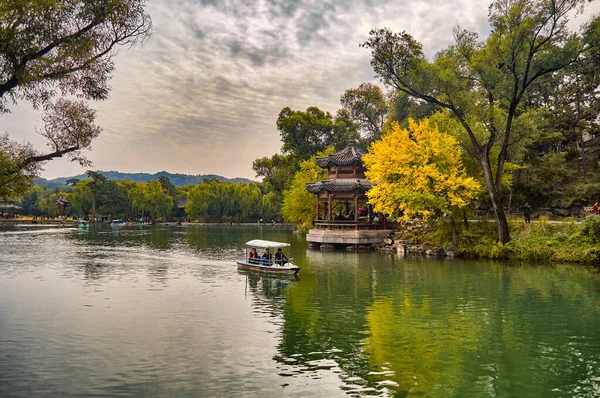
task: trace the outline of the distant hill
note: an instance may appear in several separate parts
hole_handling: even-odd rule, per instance
[[[197,184],[207,179],[215,179],[219,181],[236,183],[241,182],[248,184],[251,180],[244,178],[227,178],[222,176],[210,174],[202,175],[175,174],[163,171],[154,174],[144,173],[124,173],[116,171],[98,171],[108,179],[117,180],[129,180],[135,182],[148,182],[154,179],[157,179],[163,176],[167,177],[174,186],[182,186],[192,184]],[[67,180],[72,179],[84,179],[88,178],[86,174],[79,174],[79,175],[68,177],[61,177],[49,180],[41,178],[34,178],[34,184],[48,188],[55,188],[59,186],[65,185]]]

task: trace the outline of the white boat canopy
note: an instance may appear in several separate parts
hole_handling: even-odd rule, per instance
[[[291,245],[288,243],[277,242],[262,240],[253,240],[246,242],[246,246],[249,246],[259,248],[275,248],[284,247],[288,247]]]

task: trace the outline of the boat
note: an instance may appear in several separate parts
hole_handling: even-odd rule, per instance
[[[113,219],[111,222],[111,226],[123,226],[123,222],[124,223],[122,219]]]
[[[273,254],[277,250],[286,247],[290,247],[290,243],[268,241],[264,240],[252,240],[247,242],[246,241],[245,259],[242,261],[237,261],[238,269],[258,272],[270,274],[289,275],[297,275],[301,268],[298,266],[292,263],[293,258],[289,258],[286,260],[280,261],[273,259],[262,258],[259,252],[259,258],[250,258],[250,252],[254,249],[267,249]]]
[[[78,222],[78,226],[81,228],[85,228],[83,229],[89,228],[89,221],[81,219]]]

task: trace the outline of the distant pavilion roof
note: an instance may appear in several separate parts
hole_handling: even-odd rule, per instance
[[[320,157],[316,159],[317,165],[323,168],[327,168],[330,166],[341,166],[362,165],[362,158],[365,153],[351,145],[344,149],[334,154],[330,155],[326,157]]]
[[[369,190],[372,186],[370,181],[365,179],[332,179],[323,181],[310,183],[306,183],[306,187],[308,191],[314,194],[317,194],[324,191],[329,192],[359,192],[363,193]]]
[[[21,210],[22,208],[21,206],[17,205],[13,202],[0,202],[0,210],[6,211],[10,211]]]

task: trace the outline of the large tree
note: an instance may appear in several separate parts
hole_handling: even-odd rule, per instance
[[[277,120],[277,127],[280,133],[282,142],[282,151],[286,154],[291,154],[295,158],[297,162],[308,159],[313,156],[318,152],[325,150],[328,146],[333,146],[337,149],[343,148],[347,143],[349,134],[354,133],[349,128],[345,120],[334,118],[329,112],[323,111],[316,107],[310,107],[305,111],[295,111],[288,107],[284,107],[280,113]]]
[[[434,60],[428,60],[422,50],[422,46],[408,32],[395,33],[388,29],[373,29],[368,40],[363,45],[372,51],[371,65],[385,84],[411,96],[448,110],[459,122],[468,135],[470,149],[482,167],[490,200],[498,225],[498,241],[505,242],[510,240],[507,218],[503,210],[502,185],[503,172],[513,141],[513,128],[519,118],[526,110],[526,100],[533,84],[573,63],[592,47],[596,46],[600,24],[597,18],[588,23],[581,34],[573,34],[567,29],[568,16],[583,6],[586,0],[496,0],[490,5],[489,18],[492,30],[490,36],[484,41],[479,40],[477,34],[457,27],[454,31],[455,44],[437,54]],[[493,160],[491,153],[498,153]]]
[[[0,167],[0,180],[28,180],[39,171],[39,164],[57,157],[68,155],[70,159],[87,164],[80,150],[89,149],[92,140],[101,132],[94,124],[95,112],[89,109],[85,100],[105,100],[110,90],[108,82],[114,69],[113,58],[119,47],[132,46],[149,35],[152,21],[144,10],[145,0],[5,0],[0,3],[0,113],[8,112],[11,105],[23,100],[45,110],[44,127],[40,133],[46,138],[50,151],[41,155],[29,145],[26,151],[14,144],[1,147],[3,157],[12,163],[11,167]],[[19,189],[12,194],[23,193]]]
[[[346,90],[340,99],[342,106],[349,114],[352,120],[358,125],[358,129],[361,137],[370,141],[376,140],[381,136],[386,119],[390,110],[385,97],[380,87],[371,83],[361,83],[358,88],[353,88]]]
[[[454,217],[457,211],[466,207],[479,193],[479,185],[476,180],[468,176],[461,162],[461,151],[457,140],[449,134],[440,132],[425,119],[418,123],[410,119],[408,129],[401,129],[397,123],[393,123],[388,133],[369,147],[369,152],[362,158],[367,169],[366,177],[377,183],[367,194],[375,212],[381,212],[396,220],[405,220],[420,216],[426,219],[433,215],[445,213],[451,217],[454,232]],[[456,237],[455,232],[452,238],[456,246]]]

